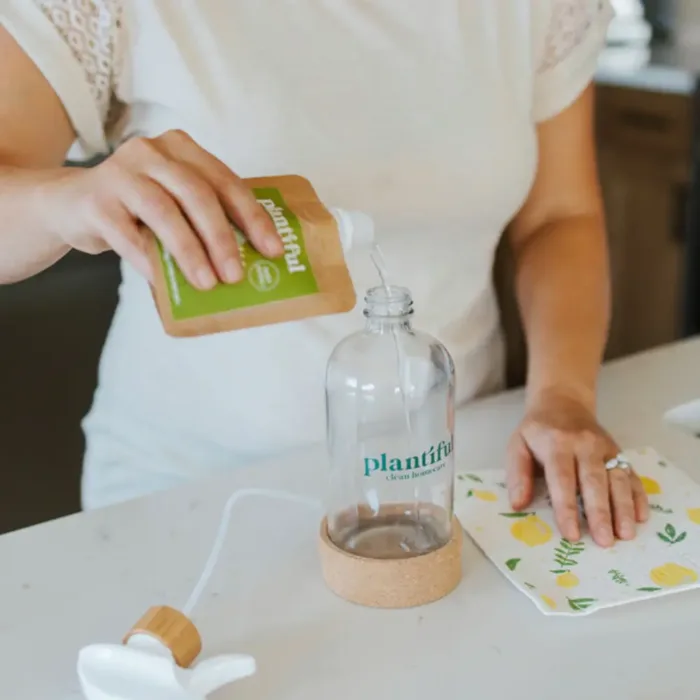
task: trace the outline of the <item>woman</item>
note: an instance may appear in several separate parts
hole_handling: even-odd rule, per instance
[[[647,518],[647,504],[637,476],[613,459],[620,449],[594,418],[596,380],[607,330],[609,297],[605,234],[594,161],[591,81],[611,14],[608,0],[439,0],[431,2],[337,0],[264,3],[259,0],[4,0],[0,14],[0,213],[14,225],[0,232],[0,282],[12,282],[39,272],[73,248],[95,254],[112,247],[124,260],[119,306],[103,354],[98,391],[84,425],[87,443],[82,502],[91,509],[323,439],[323,368],[335,341],[358,326],[358,313],[196,339],[173,340],[163,333],[145,280],[151,275],[135,222],[144,220],[170,249],[191,281],[203,288],[240,278],[241,270],[224,215],[230,213],[264,255],[280,254],[276,233],[239,177],[293,172],[309,177],[326,203],[372,213],[393,277],[410,285],[418,313],[415,324],[445,341],[458,366],[458,403],[500,387],[502,357],[496,304],[490,281],[494,249],[507,223],[517,262],[517,286],[530,355],[526,414],[511,443],[508,486],[515,509],[530,503],[536,466],[544,469],[563,536],[579,538],[577,491],[580,487],[590,527],[600,546],[635,536],[635,523]],[[348,260],[359,291],[376,284],[376,276],[364,254]],[[95,169],[60,168],[71,147],[85,157],[115,152]]]

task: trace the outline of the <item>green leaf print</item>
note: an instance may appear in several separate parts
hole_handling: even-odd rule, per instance
[[[505,483],[503,482],[497,482],[497,486],[503,489],[506,489],[507,487]]]
[[[530,589],[535,589],[536,587],[532,584],[527,582],[523,582],[525,586],[526,586]]]
[[[511,571],[514,571],[521,560],[520,558],[514,558],[507,560],[505,563],[506,567]]]
[[[570,608],[576,612],[586,610],[598,600],[591,598],[577,598],[575,599],[567,598],[568,603]]]
[[[483,480],[479,477],[473,474],[465,474],[466,478],[477,483],[483,483]]]
[[[659,587],[641,587],[636,589],[637,591],[646,592],[654,592],[659,591],[662,589]]]
[[[620,571],[615,569],[612,569],[608,572],[611,577],[614,583],[621,585],[629,586],[629,583],[625,576]]]
[[[687,532],[678,533],[675,527],[669,523],[664,528],[663,532],[656,532],[657,536],[663,541],[670,545],[679,543],[686,539],[687,535]]]
[[[515,512],[511,513],[499,513],[501,516],[509,518],[522,518],[534,515],[534,513],[530,512]]]
[[[561,548],[570,552],[574,551],[579,552],[583,551],[585,549],[585,545],[582,541],[573,543],[563,538],[560,541],[560,546]]]
[[[574,557],[576,557],[584,551],[585,545],[581,542],[572,543],[567,540],[562,538],[560,541],[559,546],[554,549],[554,561],[559,567],[568,570],[572,567],[577,565],[578,563]]]
[[[673,514],[673,510],[668,508],[665,508],[660,505],[656,504],[651,504],[650,509],[656,512],[666,514]]]

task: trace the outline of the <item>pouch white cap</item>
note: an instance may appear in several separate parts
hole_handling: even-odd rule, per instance
[[[373,219],[365,213],[360,211],[331,208],[330,211],[336,220],[338,227],[342,246],[344,251],[347,252],[352,248],[369,248],[374,244],[375,238],[375,227]]]

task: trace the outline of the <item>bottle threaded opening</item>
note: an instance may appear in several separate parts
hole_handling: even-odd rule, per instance
[[[365,299],[365,306],[364,315],[370,317],[375,317],[398,318],[413,314],[413,302],[410,291],[407,288],[390,285],[382,285],[371,288],[366,292]]]

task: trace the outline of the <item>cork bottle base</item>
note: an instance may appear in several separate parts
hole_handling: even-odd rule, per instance
[[[461,557],[463,538],[461,525],[458,519],[453,517],[452,536],[449,542],[442,547],[424,555],[406,559],[374,559],[358,556],[339,548],[329,539],[327,518],[323,520],[320,527],[319,548],[323,578],[332,592],[349,602],[368,607],[391,609],[416,607],[436,601],[451,593],[460,583],[462,576],[462,561]]]

